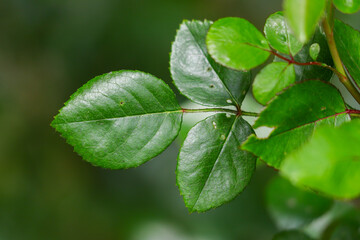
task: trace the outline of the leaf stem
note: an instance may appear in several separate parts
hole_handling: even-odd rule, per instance
[[[259,115],[259,113],[251,112],[244,111],[240,112],[243,113],[240,115],[247,116],[258,117]]]
[[[286,61],[290,64],[293,64],[303,66],[313,65],[323,67],[328,69],[332,71],[336,74],[339,75],[339,74],[342,75],[338,70],[324,63],[315,61],[309,62],[304,63],[295,61],[293,57],[290,59],[287,58],[283,56],[272,50],[269,51],[269,52],[274,55],[281,59]]]
[[[360,104],[360,93],[348,77],[347,78],[346,72],[342,64],[342,62],[338,51],[335,42],[332,21],[333,23],[333,7],[331,3],[330,2],[326,17],[323,21],[323,26],[326,36],[328,44],[337,72],[335,72],[339,78],[341,82],[347,89],[358,103]]]
[[[238,111],[224,108],[214,108],[196,109],[190,109],[182,108],[182,112],[185,113],[202,113],[206,112],[223,113],[228,113],[234,115],[241,116],[239,115],[247,116],[251,116],[256,117],[260,114],[254,112],[240,111],[242,110]]]
[[[355,117],[359,118],[360,116],[360,111],[358,110],[348,109],[347,108],[346,113],[353,117]]]

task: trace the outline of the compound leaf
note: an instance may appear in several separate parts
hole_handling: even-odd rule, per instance
[[[84,159],[97,166],[114,169],[135,167],[149,160],[162,152],[174,139],[178,134],[182,120],[182,111],[175,98],[174,92],[162,81],[149,74],[135,71],[120,71],[106,74],[96,77],[88,82],[75,93],[60,111],[51,124]]]
[[[250,153],[239,149],[242,143],[253,131],[250,125],[239,116],[232,116],[224,114],[216,114],[200,122],[191,129],[181,148],[178,159],[177,172],[177,183],[181,193],[187,206],[191,212],[195,211],[202,212],[221,205],[231,200],[239,194],[246,187],[250,180],[255,169],[256,161],[256,157]]]
[[[360,32],[348,25],[339,20],[335,19],[334,26],[334,36],[337,48],[338,48],[339,54],[342,61],[351,76],[359,87],[360,85],[360,60],[359,62],[360,56]]]
[[[243,72],[229,69],[215,62],[210,56],[206,48],[206,35],[212,22],[206,21],[184,21],[181,25],[178,31],[174,42],[172,46],[172,51],[170,65],[171,73],[175,83],[180,92],[196,103],[208,106],[227,106],[231,105],[240,106],[250,86],[251,80],[250,72]]]
[[[296,78],[294,66],[293,64],[289,64],[285,62],[273,62],[262,69],[258,75],[255,78],[253,85],[253,94],[258,102],[264,105],[269,101],[279,92],[293,83],[294,83]]]
[[[220,19],[211,26],[206,39],[208,50],[212,57],[219,63],[228,67],[239,70],[249,70],[264,63],[270,55],[268,51],[270,49],[266,39],[260,31],[256,27],[246,20],[241,18],[228,17]]]
[[[322,125],[330,125],[335,126],[340,124],[349,119],[344,102],[338,90],[331,85],[317,80],[311,80],[296,84],[281,94],[276,97],[260,115],[254,126],[255,128],[263,126],[274,128],[269,137],[265,139],[259,139],[254,135],[250,136],[243,146],[244,149],[253,153],[258,156],[269,165],[278,168],[285,157],[308,141],[317,126]]]
[[[282,174],[291,180],[295,184],[309,187],[316,190],[336,198],[354,198],[360,194],[360,187],[358,183],[360,182],[360,149],[358,146],[360,142],[360,120],[355,120],[343,124],[339,127],[335,128],[328,126],[323,126],[316,131],[310,141],[304,145],[301,149],[289,155],[283,163],[281,167]]]
[[[290,55],[295,55],[303,48],[303,44],[297,40],[297,39],[292,33],[288,27],[282,12],[277,12],[271,15],[270,15],[265,24],[264,31],[266,37],[272,47],[278,51],[285,54]]]
[[[293,186],[290,182],[280,177],[275,177],[269,184],[266,190],[266,198],[267,208],[271,216],[275,221],[279,229],[294,229],[299,228],[309,223],[322,215],[331,208],[333,201],[309,191],[303,190]]]
[[[284,12],[289,24],[295,35],[299,40],[300,42],[305,43],[309,40],[314,33],[317,25],[323,15],[326,5],[326,0],[285,0],[283,5],[284,9]]]
[[[333,2],[337,9],[344,13],[348,14],[352,14],[355,13],[360,10],[360,0],[333,0]]]

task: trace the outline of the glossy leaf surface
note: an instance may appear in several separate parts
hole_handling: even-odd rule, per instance
[[[319,217],[327,211],[329,210],[332,205],[333,201],[318,195],[312,192],[295,187],[288,181],[280,177],[275,177],[269,184],[266,191],[266,197],[267,209],[277,225],[278,229],[292,229],[299,228]]]
[[[272,47],[276,50],[282,53],[289,55],[296,55],[302,48],[303,44],[299,42],[295,36],[292,33],[288,27],[282,12],[277,12],[271,15],[270,15],[265,24],[264,31],[266,37]]]
[[[360,120],[354,120],[335,128],[328,126],[323,126],[317,130],[311,140],[307,143],[299,150],[288,156],[281,166],[282,173],[294,183],[298,185],[306,186],[331,196],[338,198],[354,198],[360,194],[360,162],[360,149],[358,145],[360,141]]]
[[[347,70],[358,86],[360,86],[360,32],[356,30],[350,26],[336,19],[334,23],[334,36],[337,48],[341,59]]]
[[[182,119],[182,111],[175,98],[174,94],[168,86],[162,81],[149,74],[133,71],[119,71],[96,77],[79,89],[70,99],[55,118],[52,125],[83,158],[94,165],[112,169],[135,167],[158,155],[171,143],[178,134]]]
[[[325,35],[322,30],[318,28],[315,33],[307,44],[305,44],[303,48],[294,56],[294,61],[302,63],[308,63],[314,61],[310,53],[312,48],[310,47],[318,44],[320,48],[316,61],[324,63],[330,66],[333,66],[333,62],[332,58],[327,42]],[[306,80],[312,80],[316,79],[324,81],[330,81],[333,75],[332,71],[320,66],[314,65],[294,65],[295,69],[296,77],[296,81],[299,82]],[[274,62],[285,62],[285,61],[275,56]]]
[[[253,94],[256,100],[260,103],[264,105],[268,102],[279,92],[293,83],[294,83],[296,78],[294,66],[293,64],[289,64],[285,62],[273,62],[262,69],[259,73],[255,78],[253,85]]]
[[[284,158],[293,151],[297,149],[311,137],[315,128],[322,124],[336,126],[349,119],[344,102],[338,90],[331,85],[320,81],[315,80],[296,84],[275,98],[261,114],[253,127],[256,128],[263,126],[274,128],[269,137],[265,139],[259,139],[254,135],[250,136],[243,146],[243,149],[247,150],[258,156],[269,165],[274,167],[279,168]]]
[[[337,9],[344,13],[351,14],[355,13],[360,10],[360,0],[333,0],[333,2]]]
[[[284,12],[289,24],[295,35],[302,43],[306,43],[311,37],[314,33],[317,25],[323,15],[326,5],[326,0],[285,0],[283,5],[284,9]]]
[[[256,157],[250,153],[239,149],[242,143],[253,131],[250,125],[240,117],[225,115],[227,114],[216,114],[200,122],[191,129],[181,148],[178,159],[177,172],[177,183],[181,193],[187,206],[191,212],[195,211],[202,212],[221,205],[233,199],[246,187],[250,180],[255,169]]]
[[[170,66],[171,73],[175,83],[180,92],[196,103],[208,106],[225,106],[234,105],[240,106],[243,99],[250,86],[251,81],[250,72],[243,72],[229,69],[215,62],[210,56],[207,51],[206,44],[206,35],[212,22],[206,21],[184,21],[181,25],[177,33],[176,39],[172,46],[172,50]]]
[[[241,18],[227,17],[229,18],[223,18],[217,21],[211,26],[207,36],[207,44],[208,50],[211,55],[218,63],[231,68],[239,70],[249,70],[264,63],[271,54],[265,50],[270,50],[267,41],[263,35],[256,27],[246,20]]]
[[[320,48],[320,52],[318,54],[316,61],[320,62],[325,63],[330,66],[333,66],[333,62],[332,58],[327,42],[326,37],[322,30],[318,28],[313,35],[308,43],[304,45],[303,49],[294,57],[295,61],[305,63],[314,61],[310,54],[312,44],[318,44]],[[296,77],[297,81],[312,80],[316,79],[324,81],[330,81],[333,75],[332,71],[319,66],[314,65],[310,65],[304,66],[295,65]]]

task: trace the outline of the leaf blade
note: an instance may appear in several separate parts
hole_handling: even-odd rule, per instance
[[[247,20],[240,18],[229,17],[220,19],[211,26],[206,39],[208,50],[211,56],[219,63],[230,68],[241,70],[249,70],[265,62],[271,54],[267,51],[270,49],[265,38],[259,30],[249,22]]]
[[[288,20],[288,22],[294,33],[296,35],[300,42],[305,43],[308,41],[315,31],[316,27],[322,16],[324,12],[326,5],[326,0],[319,0],[315,1],[309,0],[285,0],[283,6],[285,15]]]
[[[149,160],[162,152],[177,136],[182,120],[182,111],[176,100],[172,91],[165,83],[149,74],[135,71],[120,71],[102,75],[91,80],[75,93],[60,111],[51,124],[84,159],[94,165],[113,169],[135,167]]]
[[[333,62],[332,58],[325,35],[321,28],[317,28],[314,35],[311,38],[308,43],[304,45],[302,49],[293,57],[296,62],[305,63],[314,61],[310,54],[310,49],[313,44],[318,44],[321,48],[316,61],[324,63],[330,66],[333,66]],[[333,73],[331,70],[325,69],[323,67],[315,65],[307,65],[303,66],[299,65],[295,65],[296,78],[296,82],[301,82],[307,80],[315,80],[315,79],[324,81],[329,82],[333,75]],[[284,61],[278,57],[274,57],[274,62]]]
[[[339,54],[342,61],[348,71],[350,75],[354,80],[357,85],[360,86],[360,65],[358,60],[360,57],[360,53],[358,50],[360,47],[359,41],[360,39],[360,32],[356,30],[349,25],[344,23],[337,19],[335,19],[334,26],[334,37]]]
[[[298,229],[309,223],[322,215],[329,210],[333,203],[333,201],[309,191],[295,187],[287,180],[278,176],[271,180],[266,189],[266,197],[267,209],[274,220],[278,228],[283,230],[290,229]]]
[[[296,78],[294,64],[289,64],[285,62],[273,62],[263,68],[255,78],[253,85],[253,94],[256,100],[260,103],[264,105],[272,99],[276,94],[284,89],[294,83]]]
[[[180,151],[178,160],[177,171],[177,183],[181,193],[187,206],[191,212],[195,211],[202,212],[218,206],[233,199],[244,189],[249,182],[255,169],[256,162],[256,158],[249,153],[242,151],[238,148],[245,139],[249,135],[253,132],[249,124],[239,117],[235,116],[230,117],[225,114],[216,114],[200,122],[191,129]]]
[[[288,156],[281,166],[281,173],[292,181],[295,185],[303,185],[311,188],[333,197],[340,198],[354,198],[360,194],[360,188],[357,183],[360,181],[360,151],[356,144],[360,142],[360,120],[354,120],[343,124],[339,127],[335,128],[328,126],[324,126],[318,129],[310,141],[299,150]],[[338,140],[346,139],[346,142]]]
[[[184,21],[181,25],[174,42],[172,46],[172,50],[170,62],[170,71],[175,84],[180,91],[184,95],[194,102],[207,106],[218,106],[218,107],[235,105],[240,106],[250,86],[251,80],[251,76],[250,72],[243,72],[229,69],[215,62],[208,53],[206,46],[206,35],[211,25],[210,21]]]
[[[360,1],[358,0],[333,0],[333,2],[337,9],[344,13],[348,14],[352,14],[355,13],[360,10]]]
[[[249,137],[242,147],[243,149],[251,152],[258,156],[272,167],[279,168],[282,162],[288,154],[297,149],[310,138],[315,128],[323,124],[332,125],[339,125],[350,119],[346,111],[346,107],[342,98],[338,90],[331,85],[315,80],[296,84],[283,93],[277,96],[260,115],[254,126],[255,128],[263,126],[274,128],[269,137],[265,139],[260,139],[253,135]]]
[[[269,16],[265,23],[264,30],[265,35],[271,46],[278,51],[285,54],[290,55],[296,55],[302,48],[303,44],[298,41],[292,33],[288,27],[284,17],[283,12],[279,11]]]

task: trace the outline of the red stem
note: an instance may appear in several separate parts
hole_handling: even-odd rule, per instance
[[[360,114],[360,110],[356,110],[348,109],[346,111],[347,114]]]
[[[272,50],[265,50],[267,51],[281,59],[286,61],[290,64],[293,64],[303,66],[313,65],[323,67],[328,69],[332,71],[336,74],[337,74],[340,79],[341,79],[347,76],[345,76],[336,69],[323,63],[314,61],[312,62],[303,63],[295,61],[293,57],[290,58],[292,59],[289,59],[283,56]]]

